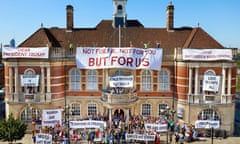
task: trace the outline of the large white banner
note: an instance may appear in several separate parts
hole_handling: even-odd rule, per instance
[[[121,48],[108,48],[102,47],[104,48],[96,47],[98,48],[88,47],[78,47],[77,50],[76,55],[76,59],[77,67],[83,69],[95,69],[112,68],[116,68],[137,69],[145,69],[160,70],[162,62],[162,49],[160,48],[150,48],[146,49],[138,48],[127,48],[129,47]]]
[[[69,127],[72,128],[106,128],[106,123],[105,121],[89,120],[83,120],[81,121],[70,121],[69,123]]]
[[[204,75],[203,86],[203,90],[206,91],[210,91],[217,92],[219,90],[220,76],[215,76],[211,75],[213,76],[209,75]]]
[[[36,143],[34,144],[52,144],[52,135],[51,134],[41,133],[37,133],[36,136]]]
[[[183,49],[182,52],[183,60],[187,60],[200,61],[204,61],[221,60],[232,60],[232,50],[230,49]]]
[[[49,110],[43,110],[42,113],[42,127],[48,126],[49,127],[53,127],[57,124],[61,125],[62,124],[62,120],[61,109],[53,109]]]
[[[164,132],[166,132],[168,128],[168,125],[166,124],[159,124],[145,123],[144,125],[146,130],[149,131]]]
[[[220,121],[218,120],[197,120],[195,123],[195,128],[207,128],[205,129],[214,128],[219,128],[220,126]]]
[[[109,83],[110,87],[127,87],[125,88],[133,87],[133,81],[134,77],[132,76],[112,76],[114,77],[109,77]]]
[[[39,75],[21,75],[21,86],[35,86],[35,87],[39,86]]]
[[[141,134],[134,134],[126,133],[126,140],[132,140],[147,141],[155,141],[155,135]]]
[[[48,58],[49,48],[47,47],[38,47],[34,48],[24,47],[15,48],[7,47],[3,47],[2,50],[2,58],[41,58],[39,59],[43,58],[45,58],[43,59]]]

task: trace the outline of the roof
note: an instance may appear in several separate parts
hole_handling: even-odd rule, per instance
[[[173,53],[174,48],[178,47],[187,48],[204,48],[202,49],[211,48],[225,48],[200,27],[193,28],[189,27],[176,28],[172,31],[167,31],[166,28],[145,28],[139,21],[135,20],[127,20],[127,28],[120,28],[121,38],[121,47],[129,47],[131,43],[135,47],[144,47],[144,43],[148,43],[148,47],[156,47],[156,43],[160,43],[161,48],[170,50],[169,52]],[[74,45],[74,47],[84,46],[85,47],[119,47],[119,28],[112,28],[112,20],[102,20],[96,27],[92,28],[75,28],[70,32],[65,30],[67,28],[59,28],[55,27],[51,28],[41,28],[39,29],[23,42],[18,47],[43,47],[49,44],[53,47],[64,47],[68,48],[70,43]]]

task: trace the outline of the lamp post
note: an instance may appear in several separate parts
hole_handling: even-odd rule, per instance
[[[67,144],[70,144],[69,128],[69,107],[67,104],[64,108],[64,112],[65,122],[66,133],[65,135],[67,142]]]
[[[215,128],[211,127],[211,143],[213,144],[213,137],[214,129]]]
[[[67,104],[67,97],[66,93],[67,87],[67,83],[66,85],[67,80],[66,65],[64,65],[64,75],[65,75],[64,79],[65,77],[64,82],[65,80],[64,85],[64,115],[65,123],[65,127],[67,131],[67,134],[66,132],[65,136],[67,140],[67,144],[70,144],[69,128],[69,108]]]
[[[167,128],[166,139],[166,143],[168,144],[168,140],[169,130],[169,126],[168,128],[169,124],[168,125],[169,121],[168,123],[169,115],[169,111],[170,109],[168,105],[164,108],[166,109],[160,109],[160,112],[164,114],[164,118],[167,123]]]

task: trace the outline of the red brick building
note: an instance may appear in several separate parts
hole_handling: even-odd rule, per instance
[[[13,58],[4,58],[5,76],[7,114],[12,113],[23,120],[29,121],[33,118],[41,117],[41,110],[46,109],[63,108],[67,105],[71,108],[71,114],[70,119],[76,120],[96,114],[106,115],[110,118],[115,115],[122,115],[126,117],[133,115],[167,116],[193,125],[197,119],[212,119],[220,121],[220,128],[226,130],[231,134],[233,132],[236,85],[236,61],[223,59],[209,60],[184,59],[183,49],[189,52],[194,49],[204,52],[209,49],[213,53],[219,50],[230,51],[233,56],[237,53],[235,49],[227,49],[223,46],[200,27],[186,27],[174,28],[174,7],[171,2],[167,7],[166,12],[166,28],[147,28],[137,20],[127,20],[126,7],[127,0],[113,0],[114,6],[113,20],[103,20],[94,28],[74,28],[73,7],[69,4],[66,9],[66,28],[47,28],[41,27],[18,46],[21,47],[49,47],[49,56],[47,59]],[[77,47],[111,47],[158,48],[162,48],[162,63],[160,71],[147,69],[137,69],[135,70],[114,68],[104,69],[79,69],[76,65],[76,51]],[[130,75],[134,77],[133,87],[124,88],[122,94],[108,93],[111,89],[109,86],[109,77],[118,76],[126,76]],[[216,76],[218,79],[219,86],[215,92],[203,90],[204,75]],[[33,76],[40,83],[36,85],[21,85],[24,76],[29,77]],[[131,89],[136,91],[131,93]]]

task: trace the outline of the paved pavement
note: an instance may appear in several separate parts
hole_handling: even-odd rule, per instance
[[[214,144],[240,144],[240,137],[227,137],[226,139],[214,138],[213,143]],[[26,134],[24,138],[21,140],[16,142],[16,144],[33,144],[33,143],[32,139],[31,134]],[[189,143],[190,144],[212,144],[211,138],[201,138],[201,140],[199,141],[197,141]],[[161,138],[161,143],[159,144],[162,144],[166,143],[166,137],[164,136],[162,137]],[[0,140],[0,144],[8,144],[8,142],[1,142]],[[83,144],[87,144],[85,141],[84,143],[80,143]],[[188,144],[186,141],[185,144]],[[74,144],[76,144],[75,142]],[[78,144],[80,144],[79,142]]]

